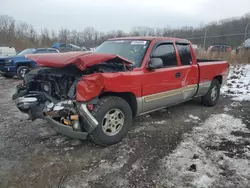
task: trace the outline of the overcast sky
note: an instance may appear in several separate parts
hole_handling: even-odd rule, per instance
[[[181,27],[186,25],[191,26],[196,26],[225,18],[241,16],[249,12],[250,12],[250,0],[0,0],[0,14],[6,14],[18,20],[24,21],[33,25],[36,29],[47,28],[55,30],[62,28],[82,30],[86,27],[90,26],[100,31],[109,31],[115,29],[120,29],[128,32],[132,27],[137,26],[160,27],[170,26],[174,28]]]

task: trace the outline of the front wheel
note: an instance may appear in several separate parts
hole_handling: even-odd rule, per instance
[[[97,105],[95,107],[92,113],[98,122],[98,125],[91,135],[90,135],[93,141],[97,144],[101,146],[106,146],[114,144],[122,140],[126,135],[132,123],[132,111],[129,104],[123,99],[119,97],[111,96],[107,96],[109,97],[105,97],[101,98]]]
[[[20,79],[24,79],[25,74],[29,71],[29,67],[25,66],[21,66],[17,68],[17,77]]]
[[[217,79],[213,79],[211,83],[210,87],[206,95],[202,96],[201,99],[202,103],[207,106],[211,107],[216,105],[219,99],[220,93],[220,84],[218,80]]]

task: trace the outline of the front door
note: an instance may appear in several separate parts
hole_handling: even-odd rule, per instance
[[[196,93],[198,85],[199,74],[198,65],[195,65],[191,55],[190,44],[184,44],[178,43],[176,44],[178,51],[178,53],[177,53],[180,58],[180,65],[179,70],[182,76],[181,84],[182,86],[183,101],[193,98]]]
[[[182,89],[181,80],[182,82],[182,76],[179,70],[179,65],[178,67],[176,52],[173,43],[165,43],[157,46],[152,54],[151,58],[162,58],[164,66],[162,68],[151,71],[147,70],[144,75],[145,75],[145,79],[143,81],[143,92],[142,90],[143,98],[143,111],[144,113],[170,105],[174,104],[182,100],[183,97],[181,89]]]

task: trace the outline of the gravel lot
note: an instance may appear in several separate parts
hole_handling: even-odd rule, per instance
[[[217,106],[209,108],[202,105],[198,101],[192,101],[139,118],[134,121],[133,127],[126,138],[118,144],[105,148],[99,147],[89,141],[74,140],[58,134],[41,119],[34,122],[29,121],[26,116],[17,110],[11,98],[14,86],[20,81],[13,79],[7,79],[0,77],[0,177],[0,187],[14,187],[27,188],[31,187],[42,188],[48,187],[52,188],[57,187],[68,188],[91,187],[101,188],[116,187],[232,187],[250,187],[250,113],[249,102],[238,97],[242,95],[249,96],[247,82],[237,83],[231,81],[243,79],[245,68],[234,67],[227,86],[223,90],[223,94]],[[242,88],[246,89],[242,92],[237,94],[233,84],[237,84]]]

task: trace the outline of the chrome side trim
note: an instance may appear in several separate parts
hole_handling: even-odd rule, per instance
[[[211,83],[211,81],[207,81],[209,82],[204,82],[199,84],[199,86],[196,96],[200,96],[205,95],[208,91],[210,87]]]
[[[82,103],[77,103],[77,105],[76,106],[79,112],[79,115],[87,122],[91,129],[90,131],[92,131],[98,126],[98,122],[95,118],[89,111],[87,108],[87,105]]]
[[[155,101],[169,97],[174,96],[180,94],[181,94],[182,90],[181,88],[179,89],[177,89],[168,91],[155,94],[149,95],[143,97],[143,101],[146,103]]]
[[[154,100],[151,100],[151,102],[146,101],[145,97],[141,97],[143,98],[143,108],[142,113],[149,111],[154,111],[156,109],[160,109],[160,108],[168,106],[179,101],[182,101],[183,97],[183,94],[180,92],[176,92],[176,94],[175,95],[172,91],[169,95],[164,95],[164,97],[160,97]]]
[[[197,84],[194,84],[190,85],[180,88],[172,90],[159,93],[146,96],[144,96],[144,101],[145,103],[154,101],[155,100],[160,100],[160,99],[169,97],[177,95],[182,93],[184,98],[185,99],[191,97],[193,97],[193,94],[196,92],[197,88]]]
[[[193,84],[184,87],[172,90],[154,94],[142,97],[142,101],[140,98],[137,102],[138,105],[141,105],[140,103],[142,102],[142,107],[138,109],[138,113],[136,114],[141,114],[150,111],[155,111],[155,109],[160,109],[167,106],[177,103],[178,103],[181,101],[188,100],[194,97],[195,94],[197,90],[198,85],[197,84]]]
[[[137,115],[136,117],[146,115],[146,114],[154,112],[162,109],[177,105],[181,103],[182,103],[192,100],[190,97],[189,99],[187,99],[174,103],[173,103],[169,105],[167,105],[163,107],[148,111],[142,113]]]

